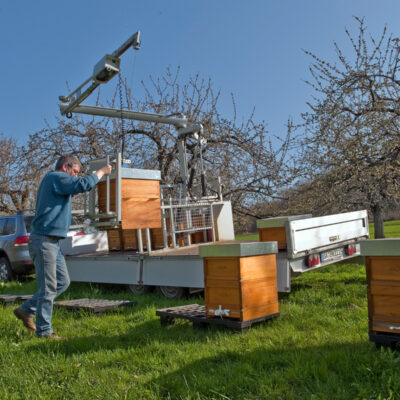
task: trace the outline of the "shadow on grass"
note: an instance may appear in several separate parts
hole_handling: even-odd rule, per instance
[[[93,326],[93,334],[79,336],[71,336],[67,342],[45,342],[57,347],[57,351],[69,355],[100,350],[110,350],[125,349],[129,347],[146,346],[155,341],[166,344],[180,342],[180,343],[203,342],[220,332],[224,332],[228,335],[234,333],[228,329],[212,326],[208,329],[195,329],[191,322],[183,319],[176,319],[175,323],[167,326],[161,324],[160,318],[155,316],[155,310],[163,308],[186,304],[194,304],[189,300],[180,300],[178,305],[171,300],[161,299],[157,303],[157,295],[148,295],[143,302],[130,307],[120,307],[108,310],[99,316],[90,311],[85,310],[72,311],[56,307],[53,320],[64,320],[66,324],[80,326],[83,322],[88,326]],[[28,345],[30,351],[42,351],[47,353],[49,346],[43,346],[43,340]],[[101,318],[110,318],[109,327],[109,334],[105,333],[107,328]],[[118,334],[118,323],[120,323],[123,330]],[[153,315],[153,319],[149,320],[149,312]],[[114,317],[122,319],[117,321]]]
[[[268,348],[263,346],[244,353],[233,351],[223,351],[216,356],[185,363],[182,367],[171,372],[167,372],[151,382],[149,386],[159,388],[159,396],[166,399],[171,393],[177,398],[198,398],[193,395],[199,395],[203,398],[249,399],[308,399],[312,398],[339,399],[367,398],[376,393],[376,389],[382,387],[382,396],[398,392],[400,373],[395,358],[390,356],[382,358],[372,343],[366,341],[354,343],[340,343],[321,346],[298,347],[294,345],[286,346],[282,344]],[[392,376],[392,382],[388,383],[387,376]],[[382,374],[383,369],[386,373]]]

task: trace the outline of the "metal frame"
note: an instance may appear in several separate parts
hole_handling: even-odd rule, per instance
[[[114,77],[119,71],[120,58],[125,51],[132,47],[137,50],[140,48],[140,33],[139,31],[134,34],[122,45],[110,55],[105,55],[95,66],[92,76],[89,78],[75,90],[67,96],[58,96],[61,103],[59,106],[61,114],[69,117],[74,113],[84,114],[114,118],[118,118],[141,121],[166,124],[174,126],[177,130],[178,136],[179,159],[181,180],[183,184],[183,192],[185,197],[187,193],[187,184],[188,178],[186,156],[186,137],[191,136],[200,141],[200,137],[203,133],[203,126],[200,124],[194,124],[190,125],[185,115],[179,114],[172,116],[167,116],[160,114],[139,112],[135,111],[109,108],[95,106],[79,105],[101,84],[106,83]],[[92,82],[90,86],[85,89],[85,86],[90,82]]]

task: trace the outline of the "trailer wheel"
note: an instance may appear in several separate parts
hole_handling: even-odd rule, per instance
[[[154,288],[153,286],[137,284],[131,284],[127,286],[129,290],[136,295],[142,295],[147,294],[152,292]]]
[[[169,299],[175,299],[182,298],[187,296],[188,292],[187,288],[181,287],[163,286],[159,286],[158,288],[157,286],[157,291],[163,295],[165,297]]]

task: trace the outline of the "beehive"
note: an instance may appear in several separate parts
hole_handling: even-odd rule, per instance
[[[119,229],[108,230],[109,244],[110,250],[137,250],[137,229],[143,229],[142,236],[144,244],[145,240],[144,228],[151,228],[155,230],[161,228],[160,178],[159,171],[133,169],[129,168],[121,168],[121,223]],[[98,185],[98,201],[100,213],[106,213],[106,198],[107,194],[106,181],[103,179]],[[116,211],[115,202],[115,176],[110,176],[110,212]]]
[[[365,258],[367,281],[368,310],[369,330],[370,334],[377,332],[384,332],[394,334],[398,334],[400,339],[400,239],[379,239],[377,240],[370,240],[361,242],[361,253]]]
[[[204,263],[205,295],[206,317],[219,316],[246,321],[255,319],[279,313],[277,285],[276,262],[277,242],[255,242],[253,243],[243,243],[212,245],[201,245],[199,251]]]

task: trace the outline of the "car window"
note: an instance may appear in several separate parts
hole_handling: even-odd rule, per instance
[[[31,233],[31,224],[34,217],[35,216],[24,216],[24,221],[27,233]]]
[[[6,221],[6,218],[2,218],[1,220],[0,218],[0,236],[3,235],[4,235],[4,229]]]
[[[4,235],[8,235],[15,234],[16,232],[16,218],[14,218],[10,217],[12,218],[7,218],[7,222],[4,229]]]

